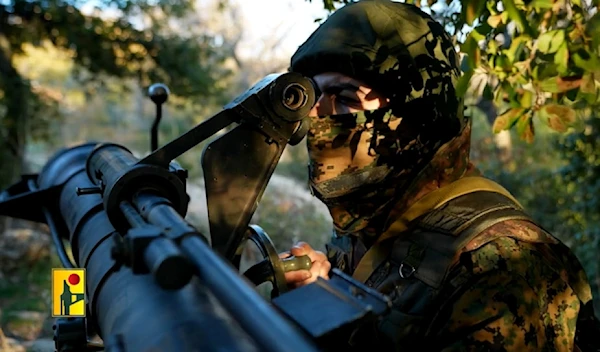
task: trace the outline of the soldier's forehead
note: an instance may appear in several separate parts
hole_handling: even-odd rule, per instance
[[[325,73],[320,73],[313,76],[313,80],[318,84],[321,89],[324,87],[330,86],[335,84],[346,83],[353,84],[357,86],[369,87],[362,81],[341,73],[335,72],[323,72]]]

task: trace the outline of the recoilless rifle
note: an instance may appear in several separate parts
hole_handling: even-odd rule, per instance
[[[47,224],[59,258],[64,268],[86,268],[86,318],[56,318],[54,338],[58,352],[105,350],[111,352],[180,351],[313,351],[335,349],[335,340],[355,327],[387,312],[391,304],[387,298],[334,268],[329,280],[319,280],[289,292],[284,277],[286,271],[310,268],[309,257],[280,259],[271,239],[259,226],[249,224],[270,178],[287,144],[294,145],[302,141],[309,128],[308,114],[315,102],[316,88],[311,80],[296,73],[270,74],[224,107],[222,111],[158,149],[158,127],[169,92],[166,86],[157,83],[149,88],[149,95],[158,108],[152,129],[150,154],[138,160],[125,146],[112,143],[88,143],[61,150],[49,159],[39,174],[22,175],[21,180],[0,194],[0,214]],[[202,155],[211,242],[185,220],[189,199],[186,190],[187,173],[174,159],[231,125],[229,130],[208,144]],[[241,275],[240,259],[247,240],[256,243],[264,259]],[[257,294],[254,286],[268,281],[272,283],[271,301]],[[88,336],[95,333],[102,338],[103,344],[92,344]],[[69,241],[74,262],[67,255],[63,240]]]

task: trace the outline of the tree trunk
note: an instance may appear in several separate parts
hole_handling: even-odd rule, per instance
[[[5,94],[1,101],[6,107],[4,116],[0,116],[0,192],[18,180],[23,166],[25,145],[28,98],[30,91],[28,84],[20,75],[12,64],[10,56],[0,48],[0,90]],[[0,216],[0,233],[10,226],[11,219]]]
[[[0,88],[4,93],[4,101],[6,108],[4,116],[0,116],[0,154],[0,189],[4,189],[17,180],[20,175],[23,166],[26,135],[27,110],[30,91],[28,83],[17,71],[12,64],[11,58],[0,48]]]

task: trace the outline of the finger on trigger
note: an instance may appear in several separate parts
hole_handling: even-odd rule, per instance
[[[323,263],[318,261],[314,262],[313,261],[312,267],[311,265],[310,271],[313,277],[317,278],[315,277],[319,276],[322,266]]]
[[[315,261],[325,262],[328,261],[328,258],[326,254],[320,251],[315,251]]]
[[[285,278],[287,283],[295,283],[304,281],[312,277],[313,275],[314,274],[307,270],[297,270],[299,271],[294,271],[286,272],[285,274]]]
[[[319,276],[325,278],[325,279],[329,279],[329,275],[328,277],[329,272],[331,269],[331,263],[327,261],[326,262],[322,262],[322,264],[320,267]]]

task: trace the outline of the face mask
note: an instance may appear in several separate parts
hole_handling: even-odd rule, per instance
[[[348,5],[338,10],[314,32],[292,57],[290,69],[308,77],[327,72],[336,72],[362,81],[389,99],[396,107],[389,106],[375,110],[342,115],[324,116],[312,119],[312,127],[307,138],[310,161],[310,183],[313,193],[328,206],[339,234],[343,233],[382,228],[380,222],[387,222],[391,206],[396,211],[419,192],[418,186],[435,182],[439,176],[436,172],[446,172],[446,164],[455,162],[439,152],[441,146],[455,138],[464,131],[467,120],[463,118],[462,98],[457,96],[454,88],[461,74],[459,58],[454,48],[454,44],[441,25],[415,6],[389,1],[360,1]]]
[[[337,233],[341,235],[361,231],[377,236],[386,224],[392,208],[398,213],[428,187],[435,187],[442,179],[451,180],[460,178],[469,167],[470,124],[466,123],[465,128],[454,137],[445,143],[440,140],[436,133],[424,133],[423,126],[427,130],[435,127],[420,123],[424,119],[400,118],[392,106],[379,109],[339,115],[313,117],[307,139],[309,158],[309,182],[312,193],[328,206]],[[421,128],[421,134],[414,131]]]
[[[426,152],[427,148],[412,131],[410,124],[397,117],[390,105],[379,109],[348,114],[314,117],[311,121],[311,127],[307,135],[307,143],[310,163],[309,168],[309,182],[312,193],[329,207],[337,231],[341,233],[354,232],[365,228],[371,220],[381,214],[397,192],[425,159],[418,157]]]

